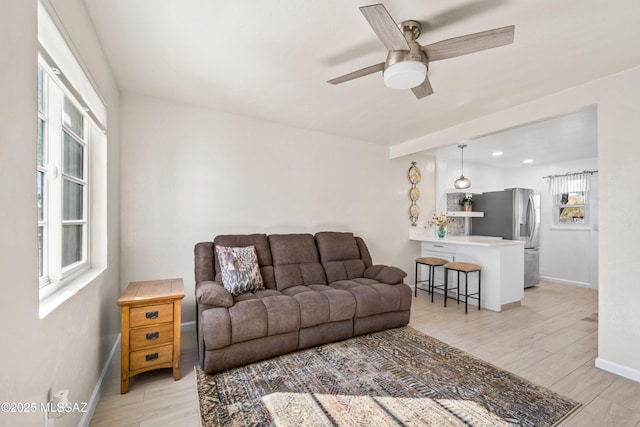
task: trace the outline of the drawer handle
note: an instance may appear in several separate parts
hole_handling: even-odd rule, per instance
[[[147,319],[154,319],[158,317],[158,311],[154,311],[150,312],[146,312],[146,315],[145,315]]]
[[[438,247],[441,248],[444,246],[440,245],[434,245],[434,247]]]
[[[157,352],[155,353],[145,355],[146,361],[151,361],[157,359],[158,359],[159,356]]]
[[[146,339],[149,340],[153,340],[159,338],[159,333],[157,330],[156,332],[148,333],[146,335]]]

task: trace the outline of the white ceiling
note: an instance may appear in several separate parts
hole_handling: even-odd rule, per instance
[[[411,19],[423,22],[422,45],[469,33],[515,24],[515,41],[512,45],[433,63],[428,71],[435,94],[418,101],[410,91],[395,91],[385,87],[380,73],[332,87],[326,80],[385,60],[386,51],[358,9],[372,1],[230,0],[84,0],[121,90],[220,110],[312,130],[389,145],[393,145],[613,73],[640,65],[640,2],[636,0],[531,0],[384,1],[386,7],[396,22]]]
[[[594,107],[586,110],[516,128],[510,129],[465,142],[467,146],[464,150],[464,161],[503,169],[520,168],[530,166],[536,166],[573,160],[597,158],[597,111]],[[461,160],[460,148],[456,144],[445,147],[428,151],[425,153],[448,159]],[[495,152],[502,152],[502,155],[494,156]],[[532,160],[532,162],[524,163],[524,160]]]

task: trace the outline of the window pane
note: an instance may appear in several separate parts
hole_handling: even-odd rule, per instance
[[[560,208],[559,221],[561,223],[584,223],[585,211],[584,207],[576,207],[574,208]]]
[[[78,142],[70,135],[65,130],[64,135],[64,154],[63,173],[77,178],[82,179],[83,177],[84,146]]]
[[[43,250],[44,252],[43,244],[44,240],[43,236],[44,232],[44,228],[41,226],[38,227],[38,232],[37,236],[38,240],[38,245],[39,273],[39,277],[43,277]]]
[[[38,111],[42,113],[44,110],[44,91],[43,78],[44,80],[43,72],[41,68],[38,68],[38,76],[37,74],[38,79],[37,83],[38,99]]]
[[[79,220],[83,219],[83,185],[67,180],[63,180],[63,220]]]
[[[83,134],[84,125],[84,121],[83,117],[81,113],[73,104],[68,98],[65,98],[64,104],[63,123],[78,136],[81,138],[84,138],[84,132]]]
[[[566,205],[585,205],[585,192],[570,192],[562,194],[561,200],[561,204]]]
[[[82,260],[82,249],[83,225],[63,225],[62,236],[62,267],[65,267]]]
[[[37,166],[44,166],[44,122],[42,119],[38,119],[38,127],[37,150]]]
[[[44,221],[44,198],[43,200],[44,194],[44,173],[38,170],[37,175],[37,203],[38,217],[38,221]]]

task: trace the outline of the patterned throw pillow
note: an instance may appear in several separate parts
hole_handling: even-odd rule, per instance
[[[221,270],[221,274],[224,287],[234,296],[238,296],[244,293],[253,292],[264,288],[263,281],[258,264],[256,251],[254,246],[242,247],[232,247],[216,246],[216,250]]]

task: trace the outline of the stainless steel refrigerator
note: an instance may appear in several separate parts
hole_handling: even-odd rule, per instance
[[[540,195],[533,190],[520,188],[514,188],[501,191],[487,192],[473,196],[474,211],[484,212],[484,217],[472,217],[472,234],[477,235],[503,237],[504,239],[525,241],[524,268],[524,288],[539,284],[539,243]]]

